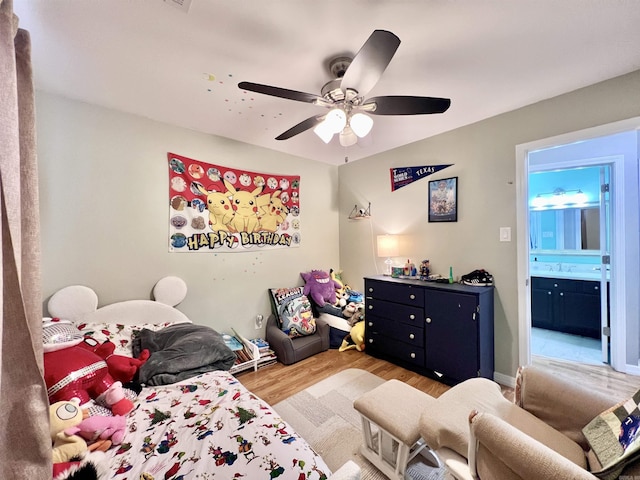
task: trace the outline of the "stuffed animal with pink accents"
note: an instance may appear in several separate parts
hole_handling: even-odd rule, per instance
[[[113,445],[118,445],[122,443],[126,430],[126,418],[120,415],[112,416],[106,416],[94,415],[83,420],[78,424],[64,430],[65,434],[70,435],[77,435],[86,440],[90,451],[97,450],[106,450]]]
[[[115,415],[127,415],[133,408],[133,402],[126,397],[121,382],[116,382],[109,373],[107,362],[94,352],[79,346],[84,340],[84,336],[71,322],[54,318],[45,318],[43,322],[44,360],[45,381],[50,404],[64,400],[70,400],[75,397],[79,399],[82,406],[93,399],[107,406]]]

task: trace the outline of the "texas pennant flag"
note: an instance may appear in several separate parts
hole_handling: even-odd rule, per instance
[[[453,164],[449,164],[445,165],[421,166],[390,168],[391,186],[391,191],[394,191],[398,189],[448,167]]]

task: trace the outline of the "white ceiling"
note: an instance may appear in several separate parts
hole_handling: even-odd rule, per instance
[[[173,5],[187,0],[13,0],[21,27],[31,31],[36,88],[101,106],[331,164],[353,161],[632,71],[640,69],[640,0],[192,0],[188,14]],[[355,54],[375,28],[391,30],[402,42],[381,79],[367,97],[383,95],[413,95],[451,98],[452,105],[445,114],[410,116],[375,116],[373,132],[356,146],[340,147],[337,137],[327,146],[310,130],[281,142],[273,138],[306,118],[327,111],[319,106],[242,91],[236,85],[243,80],[317,94],[330,77],[325,62],[339,54]]]

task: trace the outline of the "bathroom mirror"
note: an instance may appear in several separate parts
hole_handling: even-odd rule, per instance
[[[569,208],[546,210],[530,210],[530,232],[531,250],[600,250],[600,214],[598,206],[581,208]]]

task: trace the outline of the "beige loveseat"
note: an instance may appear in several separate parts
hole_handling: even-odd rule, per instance
[[[457,385],[429,404],[420,417],[420,432],[427,445],[436,452],[457,479],[508,480],[574,480],[599,478],[592,474],[602,468],[591,450],[582,430],[591,420],[623,399],[613,398],[568,380],[557,377],[538,368],[529,367],[519,370],[514,403],[504,397],[498,384],[486,379],[476,378]],[[640,466],[636,461],[625,468],[619,478],[640,479]],[[612,478],[617,478],[620,472],[615,472]]]

